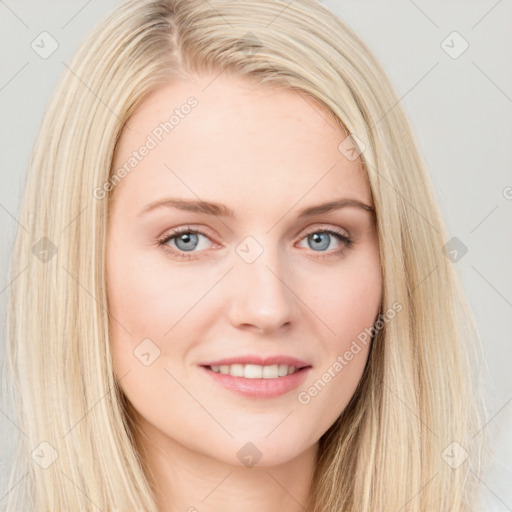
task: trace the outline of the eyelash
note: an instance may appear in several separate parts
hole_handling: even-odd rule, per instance
[[[199,230],[188,227],[184,227],[176,229],[162,238],[158,239],[158,245],[162,247],[165,252],[169,253],[183,261],[189,261],[197,258],[192,255],[192,251],[188,254],[182,251],[178,251],[169,247],[167,243],[174,238],[176,238],[183,234],[198,234],[210,238],[207,234]],[[329,229],[321,229],[317,228],[311,230],[304,234],[303,238],[316,233],[327,233],[333,235],[342,243],[343,247],[340,249],[324,254],[321,253],[313,258],[321,260],[332,257],[340,256],[353,245],[353,240],[341,233],[331,228]]]

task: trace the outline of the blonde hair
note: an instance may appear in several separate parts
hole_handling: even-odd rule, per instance
[[[368,362],[359,386],[346,409],[320,440],[319,455],[311,486],[307,511],[473,511],[482,458],[484,409],[480,396],[478,366],[482,343],[453,263],[445,254],[448,238],[423,159],[391,82],[366,45],[334,14],[314,0],[208,0],[140,0],[123,2],[90,33],[62,76],[47,109],[33,150],[19,221],[27,230],[18,230],[9,271],[8,354],[6,369],[17,411],[16,422],[22,432],[9,484],[7,510],[82,511],[96,510],[157,511],[146,468],[134,443],[130,408],[115,379],[109,344],[109,320],[104,267],[105,244],[110,198],[99,199],[92,194],[112,177],[115,145],[130,116],[149,92],[173,79],[224,72],[249,78],[265,86],[289,88],[326,106],[333,121],[352,141],[367,172],[376,211],[383,284],[382,311],[398,301],[402,311],[374,335]],[[470,457],[458,467],[448,463],[445,450],[455,450]],[[58,458],[45,469],[37,461],[36,447],[44,461]]]

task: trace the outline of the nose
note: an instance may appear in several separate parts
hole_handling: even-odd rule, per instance
[[[282,272],[283,265],[277,258],[270,255],[267,249],[256,261],[249,263],[240,258],[235,258],[235,267],[231,273],[232,292],[229,319],[234,327],[258,330],[265,334],[271,333],[294,322],[298,313],[298,299],[289,280],[290,272]]]

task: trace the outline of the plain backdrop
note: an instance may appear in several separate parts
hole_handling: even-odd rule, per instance
[[[433,1],[429,0],[324,0],[324,4],[346,21],[371,47],[388,72],[409,115],[429,168],[451,237],[457,237],[467,248],[467,252],[456,264],[484,339],[487,361],[486,388],[490,430],[497,433],[496,455],[491,468],[482,478],[484,491],[483,512],[512,511],[512,441],[511,315],[512,303],[512,249],[510,224],[512,205],[512,30],[512,0]],[[0,216],[1,228],[0,263],[1,358],[3,363],[5,335],[5,293],[8,287],[7,264],[17,226],[16,219],[31,149],[46,105],[59,77],[85,35],[118,2],[111,0],[66,0],[54,1],[0,0],[0,177]],[[8,489],[5,482],[15,428],[5,404],[0,404],[1,468],[0,506]],[[59,46],[45,59],[32,48],[42,32],[48,32]]]

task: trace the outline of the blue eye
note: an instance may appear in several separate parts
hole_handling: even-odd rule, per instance
[[[312,242],[312,245],[309,246],[316,249],[321,250],[327,249],[329,246],[333,235],[346,244],[347,238],[335,232],[329,231],[317,231],[312,234],[308,235],[306,238]]]
[[[178,249],[185,251],[191,251],[196,247],[191,247],[197,245],[198,241],[198,237],[199,233],[195,232],[185,232],[176,237],[176,235],[172,238],[176,238],[175,243]]]
[[[187,255],[186,252],[193,252],[197,246],[199,235],[208,238],[207,235],[197,230],[187,227],[178,228],[169,235],[158,241],[159,245],[163,247],[165,251],[174,255],[181,259],[188,260],[194,259],[192,255]],[[168,243],[174,239],[177,250],[169,246]]]
[[[317,229],[311,231],[304,237],[308,242],[309,247],[313,247],[315,252],[321,252],[313,257],[317,258],[324,258],[340,256],[344,253],[346,249],[350,248],[353,242],[349,237],[333,229]],[[324,251],[328,248],[333,237],[335,237],[342,244],[341,248],[336,249],[332,251]]]
[[[319,254],[312,257],[319,259],[340,256],[346,249],[350,248],[353,242],[349,237],[333,229],[317,229],[306,234],[301,240],[307,240],[309,247]],[[182,260],[189,260],[197,258],[193,254],[200,251],[196,251],[198,245],[200,241],[200,237],[209,238],[206,234],[198,230],[185,226],[187,227],[178,228],[168,235],[158,241],[159,246],[163,247],[165,251]],[[341,243],[341,247],[328,252],[327,250],[334,236]],[[173,240],[175,248],[168,244]]]

